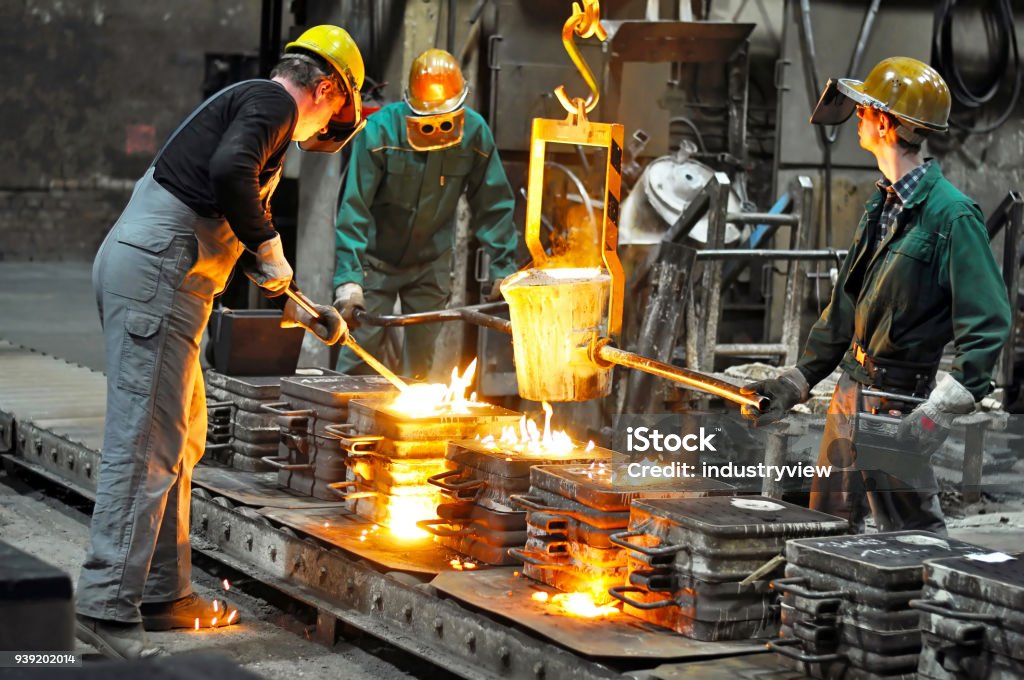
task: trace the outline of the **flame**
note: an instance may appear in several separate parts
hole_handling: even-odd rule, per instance
[[[562,593],[551,595],[544,591],[539,591],[532,594],[531,599],[538,602],[555,605],[560,609],[559,613],[584,618],[597,618],[618,614],[620,609],[612,605],[596,605],[593,593],[584,592]]]
[[[567,456],[577,451],[577,446],[565,431],[551,429],[551,422],[553,408],[545,401],[541,404],[545,414],[543,430],[542,431],[532,419],[528,419],[525,415],[521,417],[518,427],[505,426],[499,436],[489,435],[481,438],[478,434],[476,438],[484,448],[496,452],[515,452],[523,455],[548,456]],[[587,453],[595,448],[592,441],[586,449]]]
[[[411,384],[390,403],[389,408],[411,418],[421,418],[444,414],[469,415],[473,408],[488,407],[486,403],[476,401],[476,392],[472,393],[468,399],[466,393],[473,381],[477,363],[475,358],[460,376],[457,366],[453,368],[449,385],[437,383],[429,384]]]

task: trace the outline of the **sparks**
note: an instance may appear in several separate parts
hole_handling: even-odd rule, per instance
[[[218,617],[213,617],[211,621],[211,627],[216,627],[217,621],[218,621]]]
[[[237,610],[232,610],[228,617],[227,622],[228,624],[232,623],[235,618],[237,615]]]
[[[225,579],[222,582],[222,586],[225,591],[229,591],[230,589],[230,585],[229,580]]]
[[[195,617],[194,627],[197,632],[200,628],[200,622],[198,616],[196,619]]]
[[[214,612],[218,612],[219,610],[219,601],[215,599],[213,601],[213,606]]]

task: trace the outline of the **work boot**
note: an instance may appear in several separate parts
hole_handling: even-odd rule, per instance
[[[147,643],[142,625],[138,623],[127,623],[98,619],[78,614],[76,618],[76,637],[94,648],[101,654],[111,659],[122,660],[142,659],[169,655],[164,649]]]
[[[205,599],[194,593],[170,602],[160,603],[142,603],[141,612],[145,629],[149,631],[160,631],[178,628],[206,628],[221,627],[238,623],[240,617],[236,609],[228,607],[225,601],[217,599]]]

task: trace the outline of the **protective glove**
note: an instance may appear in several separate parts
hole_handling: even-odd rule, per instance
[[[897,440],[905,444],[916,453],[929,456],[937,451],[948,435],[955,417],[973,412],[975,405],[974,397],[966,388],[950,375],[947,374],[940,380],[927,399],[902,420],[897,435]]]
[[[280,326],[284,328],[301,327],[313,333],[323,342],[329,345],[344,341],[348,333],[348,326],[339,314],[333,307],[326,305],[313,304],[314,309],[318,312],[321,318],[315,319],[304,309],[293,300],[289,299],[284,308]]]
[[[809,397],[810,388],[802,372],[795,367],[789,367],[775,378],[749,383],[741,388],[741,393],[748,395],[760,394],[769,398],[770,402],[768,409],[762,412],[753,407],[744,405],[740,408],[743,416],[758,426],[770,424],[783,418],[794,405],[805,402]]]
[[[360,325],[355,316],[355,309],[365,310],[365,306],[363,290],[360,284],[352,282],[348,282],[338,286],[335,291],[335,298],[333,304],[334,308],[338,311],[351,329],[357,329]]]
[[[488,302],[501,301],[503,298],[500,288],[507,277],[501,277],[494,281],[488,294],[485,299]]]
[[[280,236],[276,233],[274,237],[261,243],[255,253],[255,263],[246,267],[245,272],[246,276],[255,283],[273,294],[282,294],[290,283],[293,277],[293,270],[284,255]]]

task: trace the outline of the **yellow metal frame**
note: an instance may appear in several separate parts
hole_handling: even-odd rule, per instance
[[[536,267],[542,268],[548,258],[540,238],[541,212],[544,191],[545,153],[548,142],[602,148],[606,150],[605,198],[601,225],[602,261],[589,264],[594,267],[603,266],[610,274],[612,287],[609,303],[607,331],[612,337],[620,333],[624,298],[624,272],[617,253],[623,131],[623,125],[591,122],[581,116],[570,114],[565,120],[534,118],[532,128],[525,233],[525,240]],[[589,263],[579,263],[584,267]]]

